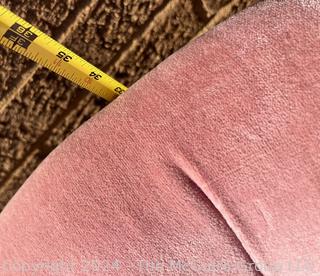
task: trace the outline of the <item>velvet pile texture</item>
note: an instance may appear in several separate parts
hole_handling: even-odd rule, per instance
[[[125,93],[83,125],[46,158],[9,203],[0,216],[0,275],[156,275],[319,275],[320,271],[320,5],[317,0],[285,0],[281,1],[265,1],[233,17],[189,44],[171,56],[135,84]]]

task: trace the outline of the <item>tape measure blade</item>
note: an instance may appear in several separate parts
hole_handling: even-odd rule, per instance
[[[20,54],[25,56],[41,65],[86,89],[110,101],[117,97],[120,94],[127,90],[125,86],[115,80],[61,44],[2,6],[0,6],[0,44],[12,49]]]

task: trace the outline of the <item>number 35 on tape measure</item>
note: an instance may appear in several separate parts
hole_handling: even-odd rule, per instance
[[[118,82],[108,75],[74,53],[59,43],[19,17],[4,7],[0,5],[0,44],[11,49],[56,73],[86,89],[104,98],[110,102],[128,89],[125,86]]]

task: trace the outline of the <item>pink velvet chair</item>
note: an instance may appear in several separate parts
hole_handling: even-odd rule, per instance
[[[320,6],[318,0],[285,0],[263,2],[228,20],[174,54],[135,84],[125,93],[81,127],[54,151],[50,155],[29,178],[0,215],[0,275],[143,275],[320,275]]]

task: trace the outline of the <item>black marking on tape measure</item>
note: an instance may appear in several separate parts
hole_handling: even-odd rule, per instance
[[[14,23],[7,31],[3,36],[4,37],[8,39],[14,43],[12,47],[16,46],[17,45],[23,48],[27,49],[30,45],[38,36],[34,33],[30,31],[31,27],[27,28],[26,28],[21,25],[17,23]]]

